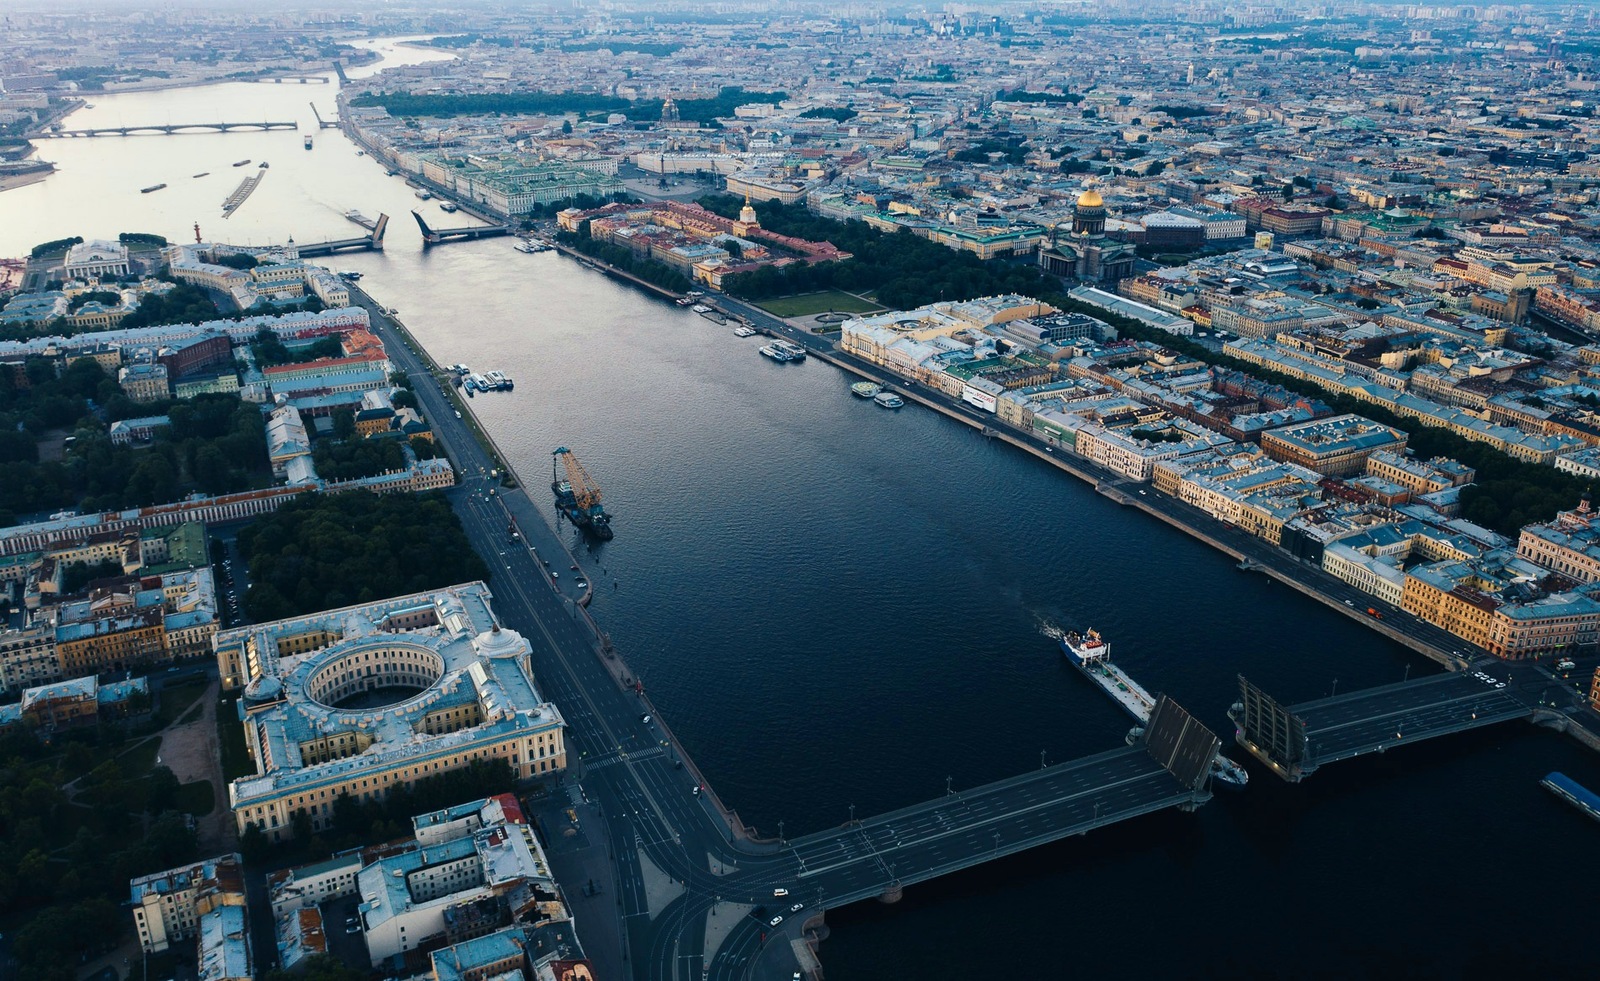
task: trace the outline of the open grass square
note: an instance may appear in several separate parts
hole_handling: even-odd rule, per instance
[[[837,290],[819,292],[778,298],[756,304],[774,315],[787,318],[811,316],[832,311],[847,313],[867,313],[879,311],[882,307],[856,295]]]

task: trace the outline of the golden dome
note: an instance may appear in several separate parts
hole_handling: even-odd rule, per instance
[[[1100,194],[1092,188],[1088,188],[1079,196],[1076,202],[1076,206],[1081,208],[1096,207],[1104,207],[1104,202]]]

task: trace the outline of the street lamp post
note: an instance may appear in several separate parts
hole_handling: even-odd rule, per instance
[[[953,777],[947,775],[947,781],[946,792],[947,796],[953,795],[952,785]]]

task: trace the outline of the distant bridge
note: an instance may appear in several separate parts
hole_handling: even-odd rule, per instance
[[[319,129],[337,128],[339,124],[338,120],[326,121],[321,117],[319,109],[313,101],[309,104],[317,121]]]
[[[384,237],[389,217],[385,214],[381,214],[369,235],[348,239],[332,240],[314,244],[296,246],[301,257],[325,256],[340,252],[361,251],[382,251]]]
[[[195,132],[214,132],[296,130],[299,125],[293,121],[263,121],[259,122],[231,122],[160,124],[48,131],[42,135],[49,138],[85,138],[150,134],[170,135]]]
[[[330,79],[325,76],[272,76],[259,78],[255,80],[260,83],[280,84],[285,83],[310,84],[330,84]]]
[[[412,213],[421,231],[425,247],[443,243],[447,241],[494,237],[509,234],[511,230],[511,225],[493,225],[435,229],[430,227],[419,213],[413,209]]]
[[[1282,705],[1240,675],[1240,699],[1228,713],[1238,727],[1235,740],[1286,781],[1297,782],[1329,763],[1513,719],[1533,717],[1537,709],[1518,691],[1464,672],[1437,675],[1287,706]]]

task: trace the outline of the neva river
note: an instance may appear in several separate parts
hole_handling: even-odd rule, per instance
[[[135,231],[243,242],[317,241],[360,233],[341,213],[390,214],[388,251],[329,260],[365,274],[364,288],[395,309],[438,361],[511,374],[516,392],[478,396],[473,405],[537,497],[556,445],[572,447],[604,488],[618,537],[582,559],[599,590],[593,609],[724,799],[753,825],[794,835],[944,793],[946,776],[959,788],[1121,745],[1130,720],[1064,663],[1047,630],[1094,625],[1112,641],[1118,661],[1150,689],[1170,693],[1232,743],[1226,712],[1241,672],[1288,702],[1397,680],[1433,665],[1162,525],[1099,497],[1087,486],[916,406],[892,414],[849,395],[846,376],[819,362],[781,366],[757,356],[755,343],[553,254],[519,255],[502,238],[423,251],[408,210],[447,219],[332,130],[321,130],[310,153],[288,132],[45,142],[39,154],[61,168],[45,182],[0,194],[0,255],[20,255],[44,239]],[[863,904],[835,913],[822,956],[830,978],[1294,976],[1555,976],[1593,962],[1587,931],[1593,897],[1581,869],[1600,867],[1600,832],[1536,785],[1553,768],[1600,788],[1600,759],[1563,737],[1514,724],[1333,766],[1292,788],[1255,766],[1245,794],[1220,794],[1195,814],[1159,814],[910,890],[897,907]],[[333,86],[243,84],[96,97],[67,126],[295,118],[312,127],[309,99],[332,117]],[[269,177],[230,221],[220,218],[220,200],[253,168],[230,167],[241,158],[271,161]],[[392,57],[413,62],[442,54],[390,47]]]

